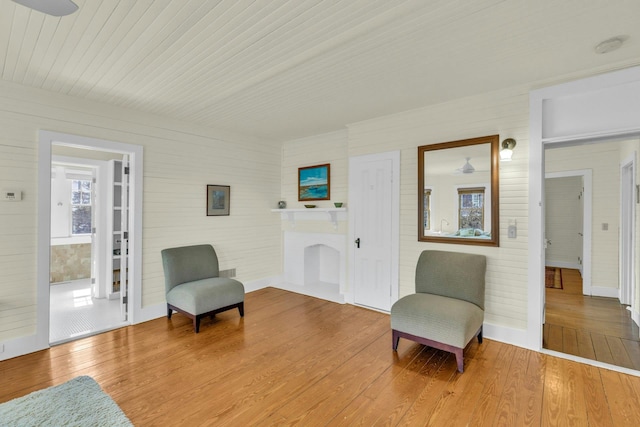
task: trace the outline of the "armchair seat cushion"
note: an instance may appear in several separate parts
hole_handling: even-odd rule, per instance
[[[196,316],[202,314],[221,308],[237,304],[244,301],[244,287],[242,283],[236,280],[228,278],[212,277],[184,283],[174,287],[166,294],[167,303],[173,306],[181,309]]]
[[[475,304],[463,300],[427,293],[416,293],[402,298],[392,305],[391,312],[391,329],[421,337],[427,337],[432,340],[455,347],[462,348],[477,334],[483,323],[483,310]]]

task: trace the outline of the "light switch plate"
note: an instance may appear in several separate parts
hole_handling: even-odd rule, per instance
[[[508,238],[513,238],[514,240],[517,236],[517,229],[516,225],[509,225],[508,228]]]
[[[18,190],[10,189],[4,189],[2,193],[2,200],[5,201],[18,201],[22,200],[22,192]]]

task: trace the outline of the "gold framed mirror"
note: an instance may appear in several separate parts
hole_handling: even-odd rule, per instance
[[[499,134],[483,137],[426,145],[418,147],[418,241],[490,246],[499,246],[499,184],[498,171],[499,149]]]

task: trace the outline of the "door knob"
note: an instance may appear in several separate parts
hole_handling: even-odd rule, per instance
[[[360,248],[360,238],[357,238],[355,241],[356,247],[359,248]]]

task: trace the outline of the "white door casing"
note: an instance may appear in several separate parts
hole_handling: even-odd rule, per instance
[[[77,148],[129,154],[131,163],[135,166],[132,170],[140,172],[130,175],[130,188],[134,195],[129,206],[129,256],[130,260],[129,271],[130,282],[129,301],[129,321],[134,323],[142,317],[141,296],[142,277],[141,273],[142,259],[141,249],[142,239],[142,178],[143,150],[142,146],[49,131],[40,130],[39,134],[38,157],[38,238],[37,261],[37,315],[35,335],[27,340],[26,347],[20,351],[24,353],[49,348],[49,317],[50,313],[49,298],[50,244],[51,187],[50,183],[51,153],[52,144]]]
[[[529,254],[527,331],[523,337],[523,346],[542,352],[542,331],[544,295],[544,148],[548,145],[566,142],[576,143],[640,135],[640,66],[625,69],[532,91],[529,98],[529,233]]]
[[[98,229],[98,213],[102,207],[97,201],[98,200],[97,195],[98,172],[95,168],[92,169],[91,192],[91,274],[91,295],[95,298],[100,298],[99,261],[98,255],[99,241],[97,233]]]
[[[352,157],[349,164],[349,202],[351,247],[350,251],[353,300],[355,304],[389,312],[392,303],[398,299],[398,249],[399,209],[399,152],[390,152],[371,155]]]
[[[121,194],[121,223],[120,228],[121,232],[120,279],[120,291],[121,311],[122,321],[128,321],[128,314],[129,272],[129,235],[129,199],[130,195],[129,186],[129,178],[131,171],[129,161],[129,156],[125,154],[123,157],[121,166],[122,168],[121,175],[122,179]]]
[[[621,193],[620,202],[620,266],[619,270],[620,292],[619,298],[621,304],[632,305],[634,301],[635,277],[635,267],[634,263],[635,255],[635,244],[634,240],[635,232],[635,222],[636,186],[635,182],[636,170],[635,162],[636,152],[621,162],[620,171],[620,189]]]

